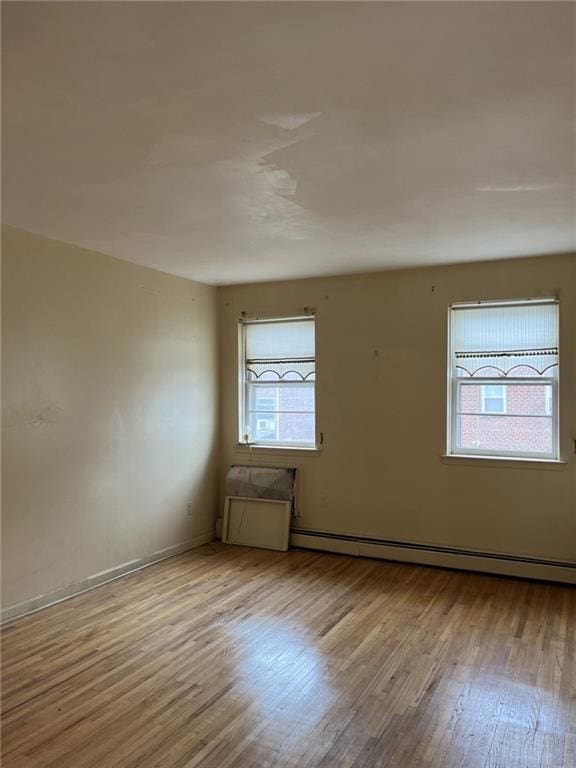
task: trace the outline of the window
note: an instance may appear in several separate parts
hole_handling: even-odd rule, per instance
[[[481,407],[482,413],[495,414],[502,414],[506,412],[506,388],[501,385],[483,385],[481,388]]]
[[[240,413],[239,435],[240,442],[266,446],[287,447],[316,447],[315,406],[315,322],[313,316],[270,320],[247,320],[240,323],[241,372]]]
[[[479,302],[475,304],[457,304],[450,307],[448,453],[508,457],[559,459],[558,414],[558,382],[559,368],[558,305],[556,300],[535,300],[513,302]]]

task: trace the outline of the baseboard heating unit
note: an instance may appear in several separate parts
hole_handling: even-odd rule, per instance
[[[476,571],[516,577],[537,579],[576,584],[576,561],[566,561],[511,554],[479,551],[453,547],[360,536],[297,528],[291,528],[290,546],[338,553],[418,564]]]

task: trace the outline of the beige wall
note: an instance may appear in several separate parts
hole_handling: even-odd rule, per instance
[[[250,461],[246,449],[237,448],[237,325],[240,314],[277,316],[300,314],[306,306],[317,312],[318,420],[326,442],[319,453],[253,451],[252,462],[273,465],[294,465],[300,467],[301,528],[556,559],[576,561],[576,463],[573,449],[576,427],[576,259],[566,256],[230,287],[218,290],[7,227],[3,231],[3,489],[3,608],[9,613],[66,593],[94,577],[210,538],[218,506],[218,401],[217,306],[220,301],[222,473],[230,463]],[[563,465],[552,468],[467,461],[460,464],[444,464],[447,305],[453,301],[540,296],[561,296],[561,408]]]
[[[366,275],[227,287],[220,290],[223,451],[223,471],[229,464],[249,461],[246,448],[234,448],[237,438],[237,322],[240,314],[274,316],[301,314],[304,307],[314,307],[317,313],[318,419],[326,442],[318,454],[253,451],[253,463],[299,466],[301,470],[301,516],[297,527],[326,531],[576,562],[576,464],[573,446],[576,430],[576,257],[562,256],[377,273]],[[442,462],[445,438],[447,305],[454,301],[531,297],[559,295],[561,302],[561,440],[565,464],[556,467],[466,460],[456,465]]]
[[[6,227],[3,233],[3,588],[4,609],[128,563],[211,537],[216,512],[218,407],[216,289],[123,262],[103,255]]]

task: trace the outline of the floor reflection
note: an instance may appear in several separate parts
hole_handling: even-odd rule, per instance
[[[315,647],[313,639],[299,628],[287,621],[272,618],[250,617],[228,630],[232,641],[238,646],[236,660],[237,665],[236,672],[240,676],[243,686],[260,713],[270,718],[289,715],[292,725],[298,724],[298,729],[310,729],[321,720],[335,698],[335,692],[327,681],[327,660]]]

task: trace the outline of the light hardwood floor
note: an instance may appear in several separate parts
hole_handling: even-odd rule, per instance
[[[284,553],[209,545],[156,565],[10,624],[3,633],[3,768],[345,768],[422,768],[574,768],[576,764],[576,589],[567,587],[304,551]]]

